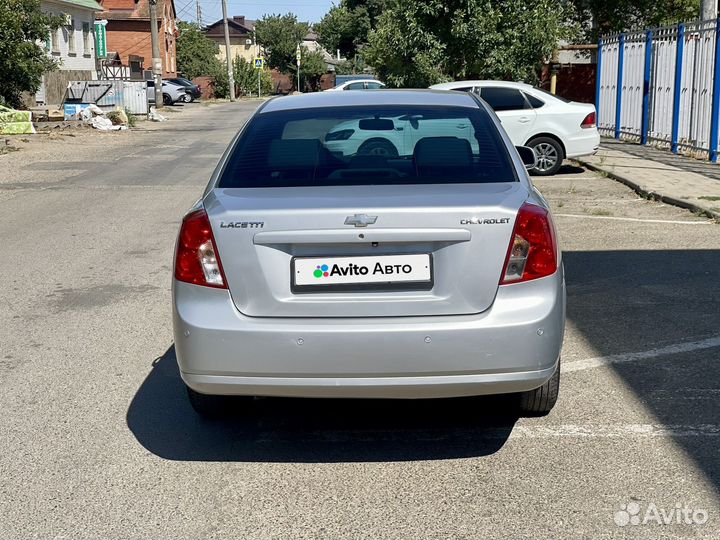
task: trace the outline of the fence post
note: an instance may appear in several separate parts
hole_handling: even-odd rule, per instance
[[[716,20],[715,51],[713,78],[712,108],[711,117],[710,148],[709,156],[712,162],[718,162],[718,147],[720,136],[720,56],[720,18]]]
[[[597,56],[596,71],[596,90],[595,97],[596,119],[596,125],[600,128],[600,107],[602,75],[602,55],[603,41],[601,37],[598,42]]]
[[[671,149],[673,153],[678,153],[679,128],[680,112],[680,106],[682,83],[682,68],[684,44],[685,28],[685,24],[679,24],[678,29],[676,55],[675,75],[673,105],[672,122]]]
[[[625,34],[620,34],[618,48],[618,69],[616,87],[616,108],[615,131],[615,139],[620,139],[621,133],[621,116],[622,94],[623,79],[624,57]]]
[[[650,92],[651,76],[652,58],[653,36],[653,32],[649,29],[646,33],[645,56],[642,110],[641,144],[645,145],[648,141],[649,124],[650,114]]]

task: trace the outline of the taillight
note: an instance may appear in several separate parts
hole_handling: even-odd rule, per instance
[[[179,235],[176,249],[175,272],[175,278],[179,281],[216,288],[226,288],[226,281],[208,217],[204,209],[200,209],[190,213],[184,218]]]
[[[593,111],[586,116],[582,122],[580,127],[584,129],[595,128],[596,126],[596,113],[597,112]]]
[[[557,247],[554,228],[551,218],[547,210],[539,206],[526,203],[520,208],[517,216],[503,271],[503,276],[500,283],[502,285],[535,279],[552,275],[557,269]]]

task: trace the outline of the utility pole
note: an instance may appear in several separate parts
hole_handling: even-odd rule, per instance
[[[717,0],[701,0],[701,20],[707,20],[716,19],[718,15],[717,4]]]
[[[196,0],[196,20],[199,28],[202,28],[202,14],[200,0]]]
[[[233,70],[229,32],[227,13],[227,5],[226,0],[222,0],[222,7],[224,27],[224,34],[226,53],[227,68],[230,100],[234,102],[236,98],[235,97],[234,79]]]
[[[149,0],[152,50],[152,69],[155,91],[155,106],[157,110],[163,107],[162,76],[162,64],[160,54],[157,21],[157,0]]]

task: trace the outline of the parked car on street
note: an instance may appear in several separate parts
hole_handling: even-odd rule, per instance
[[[362,79],[358,80],[351,80],[343,82],[325,91],[354,90],[383,89],[387,86],[381,82],[374,79]]]
[[[164,79],[164,81],[175,84],[181,86],[185,88],[186,95],[183,97],[182,101],[187,102],[192,102],[196,99],[199,99],[202,95],[202,90],[199,85],[195,84],[191,81],[183,77],[172,78]]]
[[[175,103],[185,101],[186,92],[184,87],[164,80],[162,84],[163,102],[164,105],[172,105]],[[155,103],[155,83],[151,80],[147,80],[147,91],[148,101],[151,105]]]
[[[480,80],[476,81],[459,81],[434,85],[431,89],[465,91],[475,93],[488,103],[496,113],[514,144],[534,148],[539,162],[532,173],[540,175],[553,175],[558,171],[564,159],[594,154],[599,149],[600,137],[596,125],[596,110],[593,104],[573,102],[523,83],[500,81]]]
[[[565,288],[561,255],[548,204],[532,186],[525,170],[536,163],[530,148],[516,149],[487,104],[471,93],[424,90],[389,90],[381,92],[326,92],[271,99],[257,109],[225,152],[200,200],[183,219],[176,247],[173,283],[173,323],[177,362],[193,408],[204,416],[220,415],[248,401],[227,396],[281,396],[361,398],[432,398],[513,392],[524,414],[545,414],[553,407],[559,392],[560,355],[565,319]],[[397,154],[377,154],[358,144],[328,146],[327,137],[349,122],[368,142],[406,129],[396,120],[405,116],[422,135],[397,146]]]

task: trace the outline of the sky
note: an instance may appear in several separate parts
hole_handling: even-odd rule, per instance
[[[276,1],[268,0],[264,1],[258,0],[227,0],[228,17],[244,15],[249,19],[260,19],[265,14],[279,13],[284,14],[288,12],[295,13],[300,21],[319,22],[333,4],[333,0],[280,0]],[[196,21],[196,1],[200,2],[203,24],[210,24],[222,18],[222,9],[221,0],[174,0],[176,11],[180,20],[191,21]],[[336,0],[336,5],[340,0]]]

